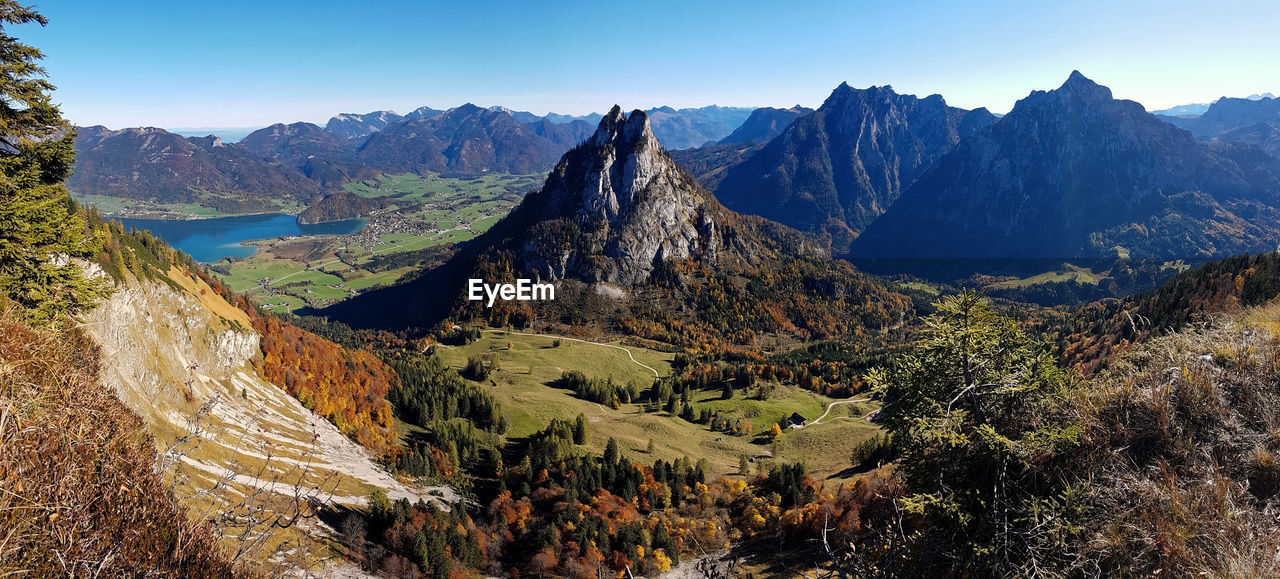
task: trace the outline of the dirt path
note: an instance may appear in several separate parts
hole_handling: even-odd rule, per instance
[[[831,402],[827,407],[826,412],[818,418],[813,421],[808,423],[804,426],[797,428],[803,428],[809,426],[820,424],[822,420],[826,418],[834,407],[838,405],[870,401],[872,398],[861,398],[859,399],[844,400]]]
[[[660,373],[655,369],[636,360],[632,353],[629,349],[615,345],[589,341],[580,339],[550,334],[537,334],[531,333],[509,332],[502,330],[492,330],[485,330],[486,333],[505,333],[515,335],[533,337],[545,337],[564,340],[616,349],[625,352],[633,363],[646,369],[653,373],[656,378],[660,378]]]

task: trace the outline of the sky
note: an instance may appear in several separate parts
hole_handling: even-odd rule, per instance
[[[640,2],[514,1],[422,1],[238,0],[146,1],[29,0],[50,19],[49,26],[21,25],[5,31],[45,51],[45,65],[65,115],[78,125],[185,127],[256,127],[278,122],[323,122],[335,113],[453,107],[468,102],[542,113],[584,114],[620,104],[625,108],[721,106],[818,106],[841,81],[859,87],[889,84],[899,93],[942,94],[951,105],[1003,113],[1031,91],[1057,88],[1074,69],[1111,88],[1116,97],[1141,101],[1149,110],[1269,91],[1280,95],[1280,45],[1274,33],[1280,2],[1211,2],[870,1],[790,2],[656,0]]]

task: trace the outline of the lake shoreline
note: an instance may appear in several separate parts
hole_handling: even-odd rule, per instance
[[[125,227],[148,231],[202,263],[214,263],[226,258],[248,258],[256,254],[257,246],[248,242],[278,238],[336,235],[348,235],[360,232],[368,225],[368,219],[354,219],[313,225],[299,224],[295,215],[287,213],[260,213],[256,214],[186,220],[125,218],[119,220]]]

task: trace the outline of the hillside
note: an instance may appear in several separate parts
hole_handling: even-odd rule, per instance
[[[347,182],[376,178],[380,173],[376,168],[365,165],[357,159],[353,147],[345,140],[311,123],[298,122],[287,125],[275,124],[253,132],[234,145],[266,160],[296,170],[325,189],[331,189]]]
[[[717,144],[721,145],[737,143],[765,143],[780,134],[794,121],[799,117],[815,112],[811,109],[797,105],[787,109],[772,108],[768,107],[756,109],[751,114],[741,125],[726,137],[720,140]]]
[[[400,384],[394,372],[371,354],[345,348],[262,313],[197,270],[189,259],[148,235],[123,232],[118,226],[90,222],[106,230],[106,243],[97,265],[116,286],[111,296],[85,315],[84,332],[100,349],[101,385],[137,414],[162,454],[155,466],[176,495],[205,512],[237,559],[260,566],[306,566],[328,556],[329,544],[315,539],[334,532],[319,514],[365,504],[370,489],[383,489],[390,497],[443,504],[457,500],[451,488],[409,485],[391,476],[378,461],[398,453],[391,408],[385,396]],[[282,556],[277,549],[284,540],[307,546]],[[296,524],[274,527],[297,514]]]
[[[387,198],[371,198],[362,196],[346,191],[339,191],[328,195],[301,212],[297,217],[298,222],[302,224],[313,224],[367,217],[371,212],[391,205],[393,201]],[[405,201],[398,204],[404,205]]]
[[[970,111],[948,106],[940,95],[923,98],[895,93],[890,86],[856,89],[842,83],[815,112],[797,118],[780,134],[757,151],[725,169],[713,192],[731,210],[763,216],[804,231],[827,234],[835,255],[845,254],[853,238],[887,210],[913,181],[938,158],[952,149],[957,143],[995,120],[985,109]]]
[[[192,516],[154,469],[158,459],[145,423],[117,400],[99,378],[100,349],[80,331],[33,328],[26,324],[14,303],[0,297],[0,405],[0,488],[0,528],[5,529],[5,540],[0,545],[0,574],[44,576],[92,574],[218,577],[233,576],[232,564],[208,526],[188,518]]]
[[[493,323],[590,323],[608,331],[619,330],[667,343],[750,343],[761,333],[824,336],[848,331],[873,333],[897,322],[911,306],[910,299],[853,270],[847,263],[833,261],[797,232],[760,219],[741,216],[725,209],[667,155],[642,111],[624,115],[616,106],[601,122],[593,138],[565,154],[540,191],[528,194],[515,210],[444,265],[408,283],[368,293],[322,311],[324,315],[358,326],[432,327],[447,316],[482,317]],[[491,309],[465,300],[463,285],[471,276],[496,281],[522,275],[556,282],[558,290],[555,303],[506,303]],[[402,303],[406,306],[392,315],[376,304]]]
[[[306,202],[319,196],[320,185],[289,167],[262,158],[234,145],[227,145],[215,137],[187,138],[156,128],[136,128],[113,131],[100,126],[80,128],[75,142],[77,158],[73,174],[67,181],[68,188],[82,195],[101,195],[151,201],[201,204],[228,212],[250,212],[270,210],[273,199],[283,196]]]
[[[1206,147],[1195,142],[1189,134],[1150,115],[1136,102],[1113,99],[1110,90],[1074,72],[1058,90],[1033,92],[994,124],[965,140],[926,171],[881,218],[871,224],[853,246],[855,255],[868,258],[942,260],[1024,258],[1062,259],[1110,256],[1125,252],[1135,258],[1192,259],[1274,248],[1280,239],[1280,197],[1280,163],[1258,150],[1235,146]]]
[[[1248,307],[1260,306],[1280,295],[1280,254],[1270,253],[1239,255],[1207,263],[1180,273],[1156,288],[1119,299],[1100,300],[1075,307],[1040,311],[1033,315],[1041,331],[1054,337],[1062,352],[1062,360],[1067,365],[1088,374],[1107,367],[1123,355],[1148,340],[1169,332],[1181,330],[1192,323],[1223,314],[1235,314]]]

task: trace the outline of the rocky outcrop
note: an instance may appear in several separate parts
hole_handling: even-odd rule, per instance
[[[601,121],[593,137],[561,158],[540,193],[530,195],[521,208],[534,223],[521,251],[528,269],[550,279],[576,277],[591,282],[602,281],[629,287],[646,281],[655,265],[667,259],[685,259],[699,254],[714,262],[717,247],[716,224],[707,196],[669,157],[653,133],[647,114],[639,110],[625,116],[616,105]]]
[[[84,327],[102,349],[101,380],[129,407],[145,419],[162,453],[161,461],[181,497],[212,488],[219,479],[229,477],[232,482],[209,497],[220,502],[235,501],[238,485],[258,485],[289,493],[300,475],[307,484],[335,488],[333,501],[360,505],[370,486],[386,489],[393,498],[454,501],[457,495],[446,487],[414,488],[400,482],[378,467],[370,453],[341,434],[333,424],[314,414],[278,386],[261,378],[252,362],[262,356],[257,333],[249,329],[249,319],[200,282],[183,276],[176,287],[149,281],[130,281],[92,311]],[[182,437],[195,433],[191,441],[169,448]],[[278,475],[284,483],[271,480]]]

